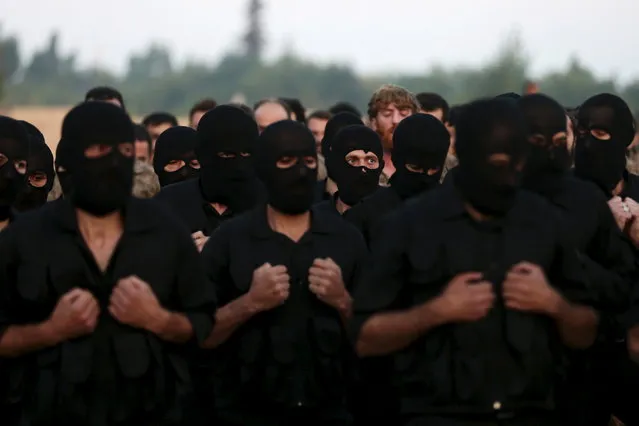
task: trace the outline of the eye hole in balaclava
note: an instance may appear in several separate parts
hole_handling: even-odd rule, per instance
[[[402,198],[408,198],[434,187],[439,183],[450,144],[450,135],[443,123],[431,115],[427,114],[414,114],[401,121],[393,134],[393,145],[392,160],[396,170],[390,180],[391,185]]]
[[[343,128],[352,125],[364,125],[360,117],[352,113],[346,112],[340,112],[329,119],[326,125],[324,136],[321,142],[321,153],[324,158],[328,158],[331,147],[332,140],[339,131]]]
[[[635,132],[635,125],[633,116],[627,104],[620,97],[610,94],[600,94],[588,99],[579,109],[577,119],[578,125],[575,144],[575,174],[580,177],[596,184],[607,193],[611,194],[613,190],[622,179],[626,166],[626,150],[633,140]]]
[[[10,216],[12,206],[21,191],[27,169],[27,161],[29,149],[29,137],[27,132],[23,125],[18,121],[8,117],[0,116],[0,221],[6,221]]]
[[[379,178],[384,167],[382,143],[378,134],[368,127],[361,125],[351,125],[343,128],[332,138],[331,147],[326,163],[329,176],[337,184],[339,199],[348,206],[354,206],[367,196],[371,195],[379,186]]]
[[[523,96],[518,103],[526,121],[527,133],[527,139],[530,151],[527,159],[522,182],[523,186],[532,191],[545,195],[550,195],[561,189],[562,177],[570,168],[571,156],[567,143],[567,124],[565,110],[560,104],[550,97],[540,94]]]
[[[71,199],[74,205],[92,215],[101,216],[123,209],[131,195],[133,183],[134,149],[134,124],[123,109],[109,103],[101,102],[85,102],[72,109],[63,120],[62,135],[68,155],[68,165],[67,170],[72,184]]]
[[[159,137],[156,142],[153,162],[153,166],[162,187],[198,177],[201,166],[195,154],[198,141],[198,135],[196,131],[189,127],[181,126],[177,126],[166,130]]]
[[[256,154],[256,166],[259,178],[265,184],[268,194],[268,202],[271,207],[284,214],[297,215],[308,211],[311,207],[314,200],[314,190],[317,177],[317,156],[314,137],[305,125],[291,120],[286,120],[272,124],[263,131],[259,138]]]
[[[27,211],[38,208],[45,204],[49,193],[53,187],[54,179],[54,161],[52,152],[46,143],[43,134],[33,125],[25,121],[20,121],[27,131],[29,138],[29,153],[27,161],[27,169],[21,190],[14,205],[15,209],[20,212]]]
[[[239,108],[227,105],[221,105],[206,113],[201,119],[198,125],[198,140],[196,150],[196,155],[200,165],[200,185],[203,197],[210,203],[219,203],[234,209],[249,198],[247,194],[254,190],[255,180],[254,168],[252,155],[259,135],[257,124],[254,119]]]
[[[519,183],[520,175],[527,153],[525,125],[522,115],[516,103],[510,100],[496,99],[474,101],[467,104],[457,126],[457,136],[456,145],[459,164],[455,177],[455,184],[466,201],[482,213],[493,216],[500,216],[506,213],[513,205]]]

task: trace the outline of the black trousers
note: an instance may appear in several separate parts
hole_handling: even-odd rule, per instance
[[[407,419],[403,422],[403,426],[559,426],[560,424],[558,420],[552,417],[543,415],[536,416],[527,415],[523,416],[514,416],[510,418],[497,418],[489,419],[483,416],[474,420],[471,416],[464,416],[463,418],[447,417],[434,417],[430,416],[418,417],[414,417]]]
[[[249,406],[245,406],[243,412],[224,412],[224,410],[218,410],[216,419],[210,426],[352,426],[352,418],[346,409],[340,407],[332,408],[291,408],[263,411],[265,410],[256,410]]]

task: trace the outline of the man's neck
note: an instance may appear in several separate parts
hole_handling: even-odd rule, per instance
[[[311,215],[309,211],[303,213],[298,215],[286,215],[274,209],[270,206],[267,206],[267,217],[268,223],[271,229],[276,232],[284,235],[297,243],[310,228],[311,224]]]
[[[121,212],[115,212],[102,217],[96,217],[80,209],[76,209],[76,214],[79,231],[85,239],[85,241],[90,241],[99,238],[103,238],[109,236],[121,234],[123,229],[123,218]]]
[[[335,202],[335,207],[338,212],[342,215],[348,210],[352,207],[348,205],[341,200],[338,196]]]
[[[392,158],[391,152],[387,151],[385,151],[383,156],[385,164],[384,166],[383,173],[389,178],[393,175],[396,169],[395,168],[392,162]]]
[[[613,196],[618,196],[623,192],[625,185],[625,183],[623,179],[622,179],[613,190],[612,192]]]
[[[9,219],[5,219],[7,220],[0,221],[0,232],[2,231],[9,226]]]
[[[477,222],[484,222],[493,219],[493,217],[482,213],[480,212],[469,203],[464,203],[464,206],[467,212],[471,217],[471,218]]]
[[[228,209],[229,208],[225,205],[218,203],[209,203],[212,208],[220,215],[224,214]]]

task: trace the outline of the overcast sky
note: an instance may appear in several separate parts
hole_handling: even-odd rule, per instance
[[[639,8],[635,0],[295,0],[265,0],[264,24],[268,46],[268,57],[275,57],[288,47],[302,55],[318,61],[349,63],[362,73],[424,70],[435,64],[452,65],[475,65],[488,60],[498,49],[501,41],[511,32],[519,31],[532,62],[532,70],[535,74],[564,66],[571,54],[577,55],[600,76],[619,76],[623,81],[639,75],[639,31],[637,27]],[[61,36],[61,47],[65,53],[76,52],[81,65],[100,65],[120,72],[125,68],[127,56],[133,51],[139,51],[154,41],[166,44],[180,61],[191,58],[213,63],[237,43],[246,26],[246,0],[0,0],[0,21],[4,33],[19,34],[23,53],[28,54],[46,42],[51,31],[58,30]]]

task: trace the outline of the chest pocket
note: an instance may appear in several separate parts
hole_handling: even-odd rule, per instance
[[[174,250],[163,250],[166,240],[161,233],[157,239],[147,233],[125,235],[124,244],[120,244],[115,254],[115,268],[113,276],[117,279],[135,275],[149,284],[159,301],[165,306],[172,306],[172,298],[176,279],[175,275],[166,273],[166,271],[178,271],[178,260]]]

